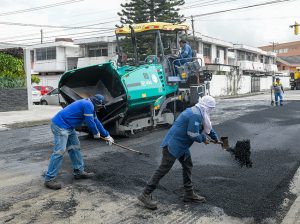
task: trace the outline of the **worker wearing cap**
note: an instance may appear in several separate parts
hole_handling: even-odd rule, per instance
[[[213,129],[210,120],[210,114],[215,107],[215,101],[213,97],[209,96],[204,96],[203,98],[199,98],[199,102],[194,106],[183,111],[176,120],[166,135],[161,145],[162,151],[162,160],[160,165],[148,182],[142,193],[138,198],[148,209],[156,209],[157,207],[156,203],[151,200],[151,193],[155,190],[161,180],[169,171],[177,159],[181,163],[183,174],[183,183],[185,191],[183,199],[184,202],[205,202],[205,198],[196,194],[193,189],[192,178],[192,169],[193,165],[189,148],[195,142],[208,144],[209,142],[207,135],[212,139],[215,144],[219,142],[216,132]]]
[[[66,151],[67,151],[71,160],[75,179],[82,179],[91,178],[95,174],[84,171],[84,165],[83,158],[80,151],[80,144],[75,128],[84,122],[88,125],[89,130],[94,136],[96,138],[103,136],[110,145],[114,142],[114,139],[110,136],[108,131],[106,130],[98,119],[95,112],[104,106],[104,96],[98,94],[89,98],[76,101],[72,103],[56,114],[52,120],[51,127],[54,137],[54,149],[50,159],[48,170],[45,175],[45,186],[51,189],[59,189],[62,187],[60,183],[57,183],[55,179],[57,176],[62,163],[63,157]]]
[[[184,40],[183,39],[179,41],[179,46],[180,44],[181,50],[179,56],[180,61],[180,65],[182,65],[190,61],[191,61],[192,55],[193,54],[192,49],[188,43]]]
[[[275,103],[277,107],[278,105],[278,97],[280,100],[280,106],[283,106],[283,94],[284,92],[282,84],[280,80],[280,78],[276,78],[276,81],[274,82],[272,87],[274,91],[275,99]]]

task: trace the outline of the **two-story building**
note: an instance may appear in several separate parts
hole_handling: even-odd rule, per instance
[[[114,39],[110,37],[100,37],[98,38],[89,38],[77,40],[74,41],[70,39],[56,39],[56,41],[52,43],[47,43],[30,46],[31,52],[32,70],[32,74],[35,74],[39,76],[41,80],[40,85],[48,85],[57,88],[60,77],[65,71],[94,64],[102,63],[107,61],[111,59],[116,55],[115,51],[116,45]]]

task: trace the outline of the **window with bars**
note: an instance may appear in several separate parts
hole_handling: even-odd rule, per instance
[[[98,45],[92,45],[88,46],[88,57],[95,57],[108,56],[108,48],[107,44],[102,44]]]
[[[204,57],[211,57],[211,45],[207,44],[203,44],[203,53]]]
[[[56,59],[56,47],[50,47],[48,48],[40,48],[36,49],[36,59],[37,61],[46,60],[52,60]]]

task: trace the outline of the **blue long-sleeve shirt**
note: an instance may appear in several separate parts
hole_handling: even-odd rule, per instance
[[[100,133],[103,137],[107,137],[110,133],[106,130],[98,119],[95,112],[93,103],[88,99],[83,99],[74,102],[66,107],[55,115],[52,120],[53,123],[59,127],[65,129],[73,129],[79,126],[84,122],[86,123],[89,129],[93,134],[93,135],[97,135]]]
[[[191,47],[186,43],[185,43],[182,48],[181,51],[180,56],[183,60],[183,58],[188,59],[192,58],[192,53],[193,55]]]
[[[165,137],[161,145],[162,148],[167,146],[169,151],[174,157],[179,158],[184,155],[185,157],[190,156],[190,152],[189,149],[191,145],[195,142],[201,143],[206,140],[206,136],[202,133],[203,129],[202,120],[202,115],[200,109],[194,106],[195,107],[188,108],[180,114]],[[213,140],[218,140],[218,137],[215,131],[212,129],[209,135]]]

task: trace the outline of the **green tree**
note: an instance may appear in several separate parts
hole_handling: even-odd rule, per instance
[[[4,53],[0,53],[0,88],[7,88],[24,87],[25,85],[25,73],[23,65],[23,60]]]
[[[31,75],[31,83],[39,84],[41,80],[40,79],[37,75]]]
[[[180,15],[179,12],[180,6],[185,4],[185,0],[126,0],[125,4],[121,4],[122,10],[118,14],[120,17],[120,22],[123,24],[144,23],[149,22],[154,22],[156,21],[161,22],[180,23],[184,21],[183,15]]]

